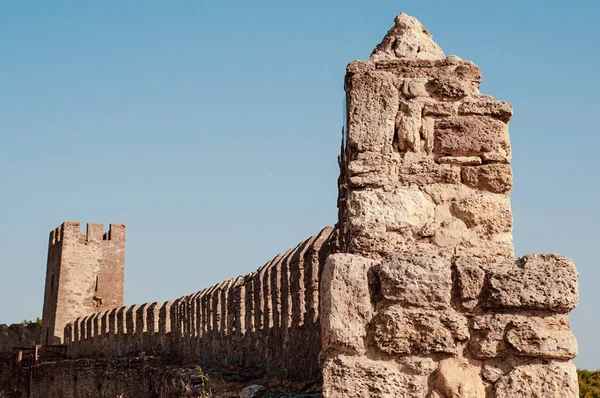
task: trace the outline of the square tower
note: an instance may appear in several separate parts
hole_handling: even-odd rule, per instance
[[[110,224],[109,231],[104,233],[103,223],[88,223],[85,232],[80,230],[80,222],[65,222],[50,233],[43,313],[43,322],[46,344],[55,344],[63,341],[63,331],[66,324],[78,317],[111,308],[123,306],[124,292],[125,228],[125,224]]]

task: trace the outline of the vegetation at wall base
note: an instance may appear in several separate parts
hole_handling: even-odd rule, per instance
[[[577,370],[580,390],[580,398],[600,398],[600,370],[593,371],[583,370]]]

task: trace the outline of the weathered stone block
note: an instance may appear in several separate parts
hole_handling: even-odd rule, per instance
[[[422,104],[416,100],[400,101],[400,110],[396,119],[397,135],[397,144],[400,151],[421,152],[421,136],[422,114]]]
[[[482,159],[477,156],[445,156],[437,159],[440,164],[446,164],[467,165],[479,165],[482,163]]]
[[[424,156],[420,154],[411,152],[406,152],[398,163],[396,175],[397,180],[403,184],[410,185],[425,186],[436,183],[451,184],[461,184],[461,169],[459,165],[445,164],[441,165],[435,162],[433,158],[429,156]]]
[[[548,310],[558,312],[568,312],[577,306],[578,300],[578,274],[573,262],[566,257],[555,254],[531,254],[520,258],[514,263],[493,272],[484,292],[484,307],[501,309],[508,308],[518,308]]]
[[[368,151],[383,152],[386,147],[390,152],[395,128],[395,120],[399,105],[398,91],[395,85],[395,77],[391,73],[383,72],[370,72],[366,73],[355,74],[350,77],[347,89],[348,115],[348,145],[355,150],[361,152]]]
[[[421,228],[433,215],[434,205],[419,189],[400,189],[389,191],[367,189],[359,191],[352,191],[348,197],[350,225],[354,231],[381,231],[400,230],[404,228]]]
[[[429,93],[435,97],[445,99],[447,98],[452,99],[458,99],[474,94],[478,94],[477,88],[470,82],[461,79],[457,79],[453,76],[445,76],[438,76],[430,80],[426,86]]]
[[[560,314],[549,316],[536,316],[532,314],[502,314],[479,315],[473,318],[472,327],[473,331],[469,345],[471,352],[478,358],[486,358],[503,357],[507,355],[509,351],[518,356],[536,357],[550,359],[573,359],[577,354],[577,343],[570,329],[570,325],[566,315]]]
[[[355,187],[382,187],[390,182],[390,176],[398,166],[398,158],[399,154],[383,154],[376,152],[365,152],[357,154],[356,159],[349,160],[347,170],[350,186]]]
[[[483,398],[486,396],[485,387],[482,381],[481,374],[481,364],[474,361],[456,358],[450,358],[440,361],[436,375],[435,382],[435,386],[445,397],[468,398]]]
[[[323,351],[334,350],[338,352],[360,353],[364,352],[364,342],[366,334],[366,326],[374,314],[369,291],[368,270],[375,264],[375,260],[371,260],[355,255],[338,253],[330,255],[327,259],[321,279],[321,292],[320,311]]]
[[[423,116],[451,116],[455,114],[455,110],[454,105],[456,103],[450,102],[446,102],[435,101],[429,102],[424,103],[423,108]]]
[[[478,302],[483,286],[485,278],[485,273],[480,265],[480,259],[476,259],[472,257],[468,257],[460,256],[455,259],[454,264],[456,272],[456,291],[461,303],[464,308],[470,310],[474,309]]]
[[[402,253],[394,254],[383,259],[381,265],[375,268],[380,285],[380,294],[384,299],[401,303],[405,305],[429,308],[442,308],[450,306],[452,284],[451,279],[451,266],[449,258],[444,258],[433,253]]]
[[[405,373],[400,365],[394,361],[378,360],[373,360],[366,357],[353,357],[340,355],[325,359],[323,370],[323,396],[327,398],[396,398],[400,396],[407,398],[421,398],[426,396],[428,389],[427,376],[423,376]]]
[[[458,113],[462,115],[471,115],[490,116],[500,120],[506,123],[508,123],[513,114],[513,107],[509,102],[494,100],[496,99],[489,95],[480,95],[482,96],[469,97],[465,99],[465,101],[461,103],[458,109]]]
[[[429,94],[425,87],[426,83],[428,82],[428,78],[418,78],[414,79],[406,79],[402,82],[401,87],[401,91],[405,98],[410,99],[421,97],[428,97]]]
[[[507,348],[504,342],[505,329],[511,318],[511,314],[485,314],[473,318],[471,325],[473,331],[468,345],[471,352],[476,358],[493,358],[506,356],[507,352]]]
[[[368,328],[370,341],[377,349],[388,354],[399,355],[415,355],[440,353],[457,354],[457,343],[468,339],[467,319],[452,309],[442,310],[429,310],[417,308],[404,308],[400,305],[392,305],[380,311],[373,319]]]
[[[502,122],[490,117],[455,117],[457,118],[442,119],[436,121],[434,128],[435,139],[434,144],[434,151],[438,154],[444,154],[456,156],[480,155],[486,152],[510,151],[510,146],[507,126]]]
[[[506,164],[496,163],[498,164],[489,164],[473,167],[464,167],[462,170],[462,182],[468,186],[481,190],[496,193],[508,193],[512,187],[512,168]]]
[[[479,227],[482,233],[487,234],[491,234],[507,232],[511,232],[512,228],[512,214],[508,197],[475,195],[470,197],[460,199],[452,203],[451,210],[453,215],[464,222],[468,228],[475,228]]]
[[[575,366],[570,362],[564,363],[556,362],[552,362],[548,364],[537,364],[523,365],[519,366],[506,375],[501,377],[496,383],[494,389],[496,397],[509,398],[521,398],[525,396],[532,398],[576,398],[579,396],[578,391],[578,380]]]
[[[516,355],[521,356],[539,357],[557,359],[572,359],[576,357],[578,352],[576,340],[571,331],[570,324],[566,315],[561,314],[551,317],[538,318],[536,317],[522,317],[512,320],[505,339],[508,344],[515,350]]]

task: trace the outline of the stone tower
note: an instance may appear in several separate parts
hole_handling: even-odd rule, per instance
[[[43,313],[43,325],[46,335],[46,344],[50,344],[62,342],[64,328],[67,323],[80,316],[123,305],[124,285],[125,224],[110,224],[108,233],[103,231],[103,223],[88,223],[86,231],[80,231],[80,222],[65,222],[50,233]]]

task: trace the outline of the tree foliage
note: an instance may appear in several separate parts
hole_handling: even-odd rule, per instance
[[[580,398],[600,398],[600,371],[577,370],[580,390]]]

